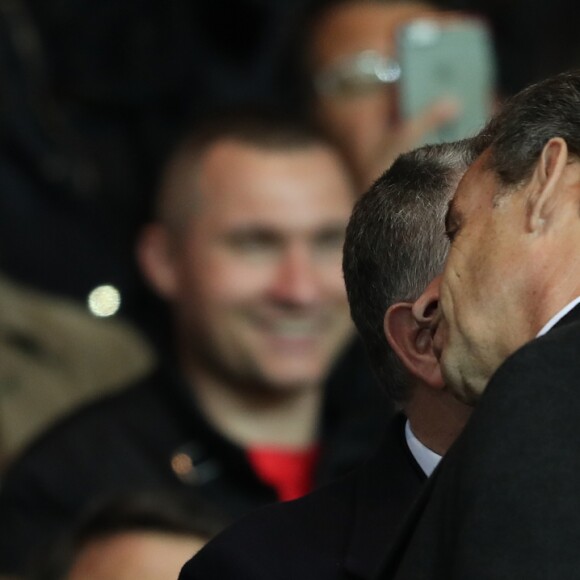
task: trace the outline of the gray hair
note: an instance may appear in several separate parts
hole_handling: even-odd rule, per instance
[[[347,228],[343,259],[343,270],[352,318],[364,342],[377,375],[395,401],[403,402],[409,398],[409,383],[407,373],[386,340],[383,328],[384,314],[389,307],[398,302],[412,302],[418,298],[433,278],[441,273],[447,256],[449,245],[444,232],[444,218],[448,204],[461,177],[484,146],[472,139],[449,144],[429,145],[401,155],[356,204]]]
[[[553,137],[561,137],[566,141],[569,152],[580,158],[580,69],[559,74],[527,87],[504,104],[500,113],[488,123],[481,133],[490,140],[490,155],[487,167],[496,173],[500,183],[507,190],[512,190],[528,180],[545,144]]]

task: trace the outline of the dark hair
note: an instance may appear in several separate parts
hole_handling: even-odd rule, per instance
[[[534,166],[545,144],[553,137],[560,137],[565,140],[571,153],[580,157],[580,69],[559,74],[532,85],[517,94],[506,102],[499,114],[489,122],[481,134],[490,137],[490,156],[487,167],[496,173],[501,184],[508,188],[522,184],[530,177]]]
[[[257,111],[252,108],[244,108],[214,113],[193,129],[186,132],[169,156],[160,180],[156,205],[154,211],[156,219],[172,228],[182,223],[184,215],[188,215],[195,193],[190,190],[191,184],[184,184],[185,177],[194,173],[203,153],[218,141],[231,140],[261,149],[281,152],[301,150],[314,146],[329,147],[345,165],[345,173],[352,181],[352,177],[339,149],[328,135],[304,119],[280,114],[274,111]]]
[[[329,137],[305,120],[268,111],[257,112],[253,109],[245,108],[216,113],[185,134],[168,157],[160,179],[155,207],[153,211],[155,218],[172,229],[179,229],[195,201],[195,191],[190,191],[191,184],[184,184],[185,177],[195,171],[203,154],[218,141],[231,140],[261,149],[280,152],[301,150],[315,146],[329,147],[342,162],[342,154]],[[345,163],[345,174],[350,180],[351,176]]]
[[[122,494],[96,503],[81,517],[72,530],[61,537],[38,557],[26,577],[29,580],[64,580],[82,549],[92,541],[113,536],[125,532],[153,532],[205,538],[209,540],[227,526],[231,522],[217,508],[191,490],[182,491],[174,490],[159,490]]]
[[[395,401],[402,402],[409,398],[409,390],[406,372],[387,342],[383,328],[383,321],[386,310],[396,302],[416,300],[434,277],[442,272],[449,245],[444,233],[444,217],[448,204],[462,175],[483,147],[483,142],[471,139],[449,144],[429,145],[401,155],[356,204],[347,228],[344,247],[343,268],[351,315],[367,349],[377,375]]]

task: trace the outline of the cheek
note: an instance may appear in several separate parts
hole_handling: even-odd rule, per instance
[[[330,300],[334,302],[345,306],[345,308],[348,307],[348,303],[346,289],[341,278],[339,281],[335,281],[327,286],[326,294]]]
[[[490,268],[494,256],[493,249],[489,249],[485,238],[464,235],[463,239],[459,238],[451,248],[444,273],[445,285],[448,290],[449,297],[456,305],[466,303],[486,289]]]
[[[325,261],[323,259],[320,264],[316,267],[315,275],[322,293],[325,298],[334,302],[342,302],[347,303],[347,296],[342,271],[342,255],[335,258],[331,258]]]
[[[271,267],[264,264],[249,264],[239,259],[217,259],[209,262],[203,269],[200,276],[196,276],[194,284],[203,294],[206,302],[224,304],[242,302],[263,296],[270,284],[273,276]]]
[[[374,94],[350,100],[331,102],[320,107],[322,121],[336,134],[342,139],[344,144],[352,147],[353,142],[362,146],[370,141],[377,142],[383,137],[382,133],[389,124],[392,117],[392,102],[386,91],[380,91]]]
[[[510,280],[513,269],[513,260],[509,259],[509,247],[505,253],[501,248],[495,247],[488,247],[488,244],[482,244],[481,249],[477,257],[470,269],[469,286],[471,294],[477,296],[481,302],[486,303],[487,302],[491,303],[502,291],[506,284]],[[518,262],[521,258],[516,255],[512,257]]]
[[[462,334],[462,330],[471,309],[474,296],[470,288],[474,285],[471,279],[471,273],[465,268],[460,259],[454,259],[450,254],[450,259],[445,270],[443,279],[440,288],[440,303],[442,314],[442,321],[440,325],[441,340],[446,342],[449,337],[453,335],[458,331]]]

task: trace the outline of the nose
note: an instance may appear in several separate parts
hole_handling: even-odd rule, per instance
[[[315,262],[310,252],[306,246],[299,245],[287,248],[280,257],[271,287],[271,295],[280,303],[293,306],[305,306],[315,303],[319,297],[320,285]]]
[[[416,321],[420,326],[434,329],[438,323],[440,314],[439,307],[439,297],[441,276],[434,278],[421,295],[414,303],[412,309],[413,315]]]

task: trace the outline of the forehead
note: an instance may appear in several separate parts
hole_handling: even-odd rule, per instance
[[[394,46],[395,29],[401,24],[413,18],[426,15],[434,10],[426,5],[419,2],[384,4],[376,2],[351,2],[338,5],[330,9],[321,18],[314,30],[311,44],[313,61],[315,68],[324,66],[344,56],[367,49],[372,49],[387,53],[392,53]]]
[[[200,198],[198,216],[227,221],[246,220],[265,221],[287,227],[297,223],[306,225],[328,220],[348,218],[354,198],[354,193],[348,173],[337,154],[327,146],[320,144],[286,150],[265,149],[234,141],[223,141],[210,148],[203,157],[199,168],[197,188]]]
[[[482,153],[468,169],[460,181],[456,191],[450,203],[448,215],[455,218],[458,214],[464,214],[475,208],[481,208],[482,206],[491,207],[493,203],[493,199],[497,191],[497,184],[493,172],[488,168],[489,154],[489,150]]]

